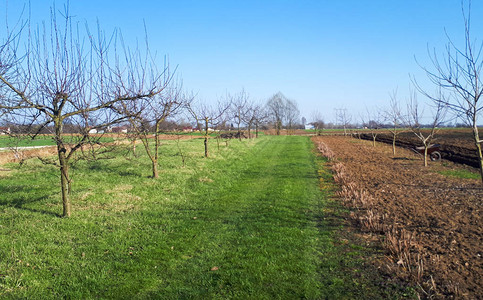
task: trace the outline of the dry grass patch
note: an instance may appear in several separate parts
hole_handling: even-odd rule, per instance
[[[205,182],[209,183],[213,182],[213,180],[207,177],[203,177],[199,178],[200,183],[201,182]]]
[[[132,185],[128,184],[124,184],[120,185],[116,185],[113,189],[107,190],[105,190],[105,193],[109,194],[116,193],[122,193],[127,191],[131,191],[133,187]]]
[[[10,177],[12,173],[12,170],[5,168],[0,168],[0,178]]]

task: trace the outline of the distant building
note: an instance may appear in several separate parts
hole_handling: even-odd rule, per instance
[[[312,124],[305,124],[304,127],[305,125],[305,130],[311,130],[315,129],[314,125]]]
[[[10,132],[10,127],[0,127],[0,135],[10,134],[11,130]]]
[[[118,127],[113,127],[111,131],[113,133],[128,133],[128,127],[126,126],[120,126]]]

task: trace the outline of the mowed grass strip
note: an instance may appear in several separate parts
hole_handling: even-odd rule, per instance
[[[150,170],[149,160],[144,156],[76,163],[71,170],[73,181],[73,217],[66,219],[58,218],[61,209],[57,168],[31,160],[21,166],[9,165],[9,173],[0,174],[0,298],[55,299],[59,298],[192,299],[286,299],[303,298],[314,299],[338,297],[354,298],[366,293],[367,287],[352,277],[351,272],[358,263],[353,252],[346,254],[333,245],[333,235],[339,224],[326,224],[322,215],[326,205],[327,192],[320,192],[317,168],[322,166],[312,151],[313,147],[308,138],[291,136],[275,137],[268,136],[248,141],[232,141],[218,149],[215,142],[211,141],[211,158],[203,158],[202,140],[184,140],[178,149],[175,140],[163,143],[160,180],[149,178]],[[186,165],[182,164],[179,149],[185,153]]]
[[[236,298],[251,297],[271,299],[276,298],[297,298],[304,297],[313,298],[318,296],[317,260],[316,251],[317,227],[310,211],[318,200],[317,178],[310,149],[310,142],[305,138],[287,137],[264,139],[243,156],[231,156],[214,164],[202,185],[198,185],[198,191],[190,201],[193,205],[190,224],[181,224],[175,231],[179,238],[187,238],[198,246],[183,254],[187,260],[179,265],[166,279],[164,286],[153,292],[154,295],[170,290],[165,296],[174,295],[182,298],[194,296],[212,298]],[[197,227],[196,231],[192,232],[192,227]]]

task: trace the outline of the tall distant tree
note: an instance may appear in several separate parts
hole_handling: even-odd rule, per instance
[[[443,59],[444,63],[440,63],[440,60],[435,51],[433,54],[429,53],[432,63],[432,70],[426,67],[422,67],[431,81],[437,86],[445,91],[449,92],[446,96],[441,93],[434,95],[430,94],[419,86],[418,89],[425,95],[433,100],[438,106],[441,105],[448,107],[455,115],[472,128],[474,142],[479,162],[481,179],[483,184],[483,164],[482,141],[479,134],[478,123],[478,118],[481,114],[483,110],[483,104],[480,99],[483,94],[483,81],[481,75],[483,67],[482,50],[483,52],[483,41],[476,45],[476,40],[472,40],[470,35],[471,13],[471,0],[468,3],[468,12],[466,13],[462,2],[462,12],[464,23],[464,46],[460,47],[456,46],[448,35],[448,43],[443,54]]]
[[[294,130],[294,126],[298,124],[300,119],[300,112],[298,108],[297,104],[294,100],[287,99],[285,105],[285,117],[288,131],[291,132]]]
[[[298,119],[300,115],[296,102],[287,98],[280,92],[278,92],[270,98],[267,102],[266,106],[267,112],[276,129],[276,134],[279,135],[284,124],[285,123],[289,129],[292,129]]]
[[[285,104],[287,100],[285,96],[280,92],[278,92],[269,99],[266,105],[267,106],[267,110],[269,113],[276,130],[276,134],[279,135],[281,131],[285,114]]]
[[[103,128],[125,119],[124,115],[119,115],[113,108],[120,102],[132,102],[156,96],[165,86],[160,80],[162,74],[156,71],[148,52],[144,55],[137,49],[131,51],[122,43],[118,31],[108,38],[98,26],[97,34],[92,34],[88,29],[84,31],[75,25],[67,7],[59,14],[54,6],[51,10],[50,22],[44,23],[33,32],[28,31],[31,26],[26,26],[14,34],[10,33],[0,46],[0,110],[7,113],[12,119],[36,125],[38,133],[44,128],[53,128],[53,134],[57,149],[57,164],[60,171],[61,191],[63,206],[63,216],[67,217],[71,215],[71,204],[69,195],[71,179],[69,175],[70,161],[76,151],[83,148],[90,140],[89,127]],[[74,141],[70,135],[67,140],[64,131],[64,126],[67,122],[80,124],[84,129],[79,137]]]

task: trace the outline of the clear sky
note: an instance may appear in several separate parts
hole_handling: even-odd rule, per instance
[[[87,21],[93,28],[97,18],[105,31],[119,28],[128,42],[144,39],[144,21],[148,31],[151,51],[157,52],[161,62],[164,55],[169,56],[170,65],[178,65],[178,74],[183,80],[185,89],[194,91],[203,101],[214,101],[227,93],[238,93],[243,87],[253,100],[265,101],[272,95],[279,91],[297,102],[302,115],[310,121],[313,110],[318,110],[327,122],[335,122],[335,108],[346,108],[356,122],[367,109],[387,108],[391,91],[397,89],[399,98],[404,101],[409,93],[410,75],[414,75],[421,84],[431,91],[435,89],[427,81],[415,58],[424,66],[429,66],[427,49],[435,49],[441,54],[447,41],[445,30],[457,45],[462,45],[464,31],[460,0],[381,0],[375,1],[351,0],[316,1],[302,0],[195,1],[175,0],[166,1],[70,0],[70,11],[80,22]],[[472,0],[472,36],[481,42],[483,37],[483,0]],[[59,9],[66,1],[32,0],[32,19],[37,20],[48,20],[50,7],[54,2]],[[1,19],[7,6],[9,19],[21,9],[21,0],[1,0]],[[425,101],[423,96],[419,96],[419,102]]]

